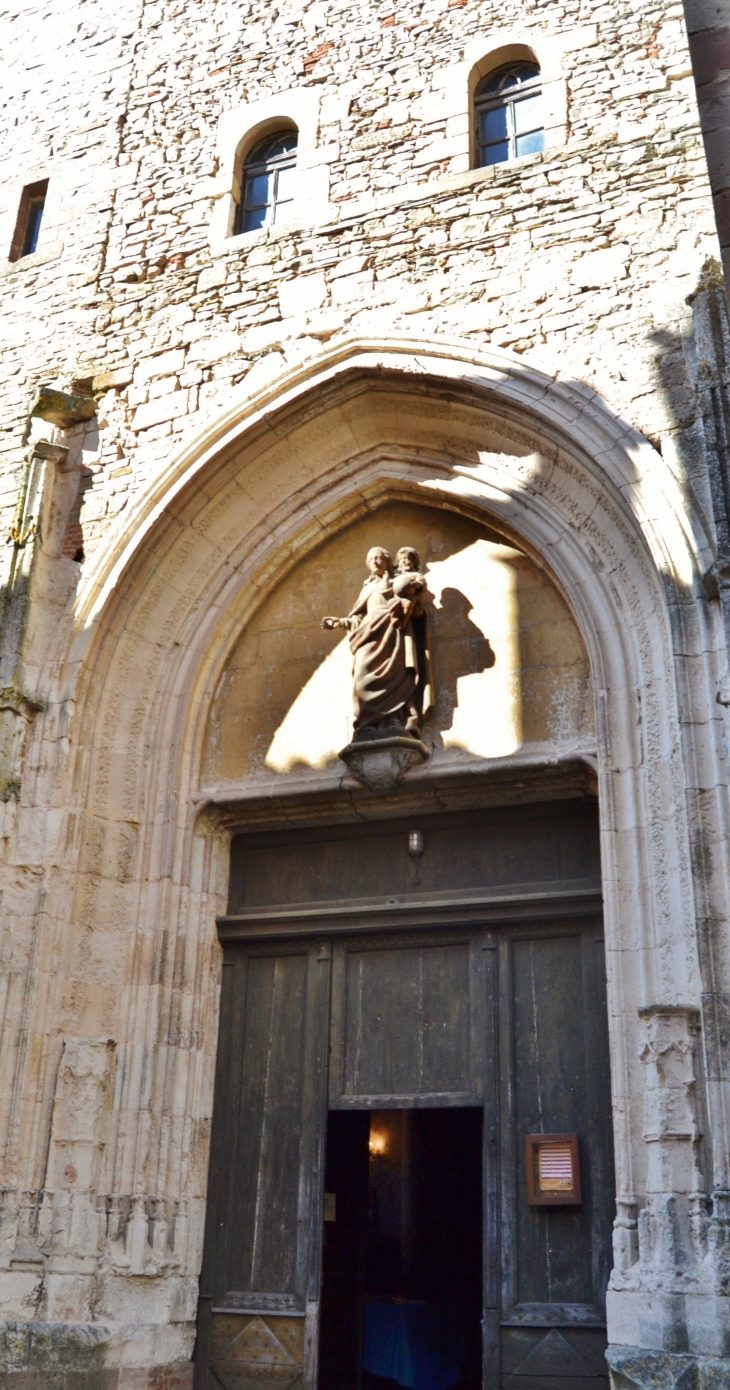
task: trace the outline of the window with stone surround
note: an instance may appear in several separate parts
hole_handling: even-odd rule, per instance
[[[477,163],[481,166],[493,165],[545,150],[545,138],[542,89],[540,69],[536,63],[517,62],[505,65],[490,73],[478,86],[474,96]]]
[[[241,197],[237,210],[234,232],[241,233],[284,223],[291,216],[294,205],[294,188],[298,135],[296,130],[287,129],[275,132],[257,143],[244,160]]]
[[[22,192],[16,224],[9,255],[9,261],[16,261],[36,251],[48,186],[48,179],[44,179],[25,187]]]

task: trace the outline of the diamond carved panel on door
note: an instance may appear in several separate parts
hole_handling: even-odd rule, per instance
[[[245,1314],[213,1313],[211,1333],[210,1367],[224,1390],[282,1390],[294,1390],[302,1384],[304,1357],[304,1318],[276,1316],[255,1313]]]

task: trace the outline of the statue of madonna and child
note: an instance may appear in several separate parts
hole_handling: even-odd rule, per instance
[[[394,564],[388,550],[374,546],[365,557],[369,575],[354,606],[346,617],[323,617],[321,625],[326,629],[346,628],[353,659],[354,726],[352,744],[393,738],[419,740],[422,721],[432,704],[433,694],[426,577],[422,574],[418,552],[409,546],[398,549]]]

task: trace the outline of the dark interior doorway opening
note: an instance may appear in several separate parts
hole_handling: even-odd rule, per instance
[[[481,1383],[482,1251],[482,1110],[477,1107],[329,1111],[327,1135],[319,1373],[318,1390],[394,1390],[397,1385],[419,1390],[477,1390]]]

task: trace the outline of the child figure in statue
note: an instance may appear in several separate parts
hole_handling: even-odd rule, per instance
[[[321,624],[325,629],[344,628],[348,631],[353,660],[353,689],[355,713],[353,742],[401,736],[419,738],[421,722],[431,703],[430,653],[426,581],[421,572],[418,554],[413,548],[403,547],[397,552],[395,568],[389,552],[381,547],[372,547],[365,559],[370,573],[353,608],[345,618],[324,617]]]

